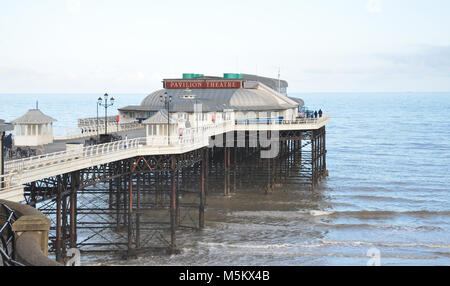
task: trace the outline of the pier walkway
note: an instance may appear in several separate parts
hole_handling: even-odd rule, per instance
[[[0,177],[0,199],[19,202],[24,200],[24,184],[30,183],[54,176],[68,173],[90,167],[104,164],[138,156],[159,155],[181,154],[206,147],[210,144],[209,139],[214,136],[236,131],[273,131],[296,130],[316,130],[325,126],[329,120],[329,115],[316,119],[306,118],[288,121],[274,121],[265,123],[242,121],[228,121],[218,124],[212,124],[197,128],[191,128],[190,132],[182,133],[190,135],[151,138],[153,137],[145,137],[131,138],[115,142],[50,153],[33,157],[5,162],[5,175]]]

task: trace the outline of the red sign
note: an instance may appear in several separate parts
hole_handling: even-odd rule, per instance
[[[198,81],[165,81],[165,88],[168,89],[214,89],[235,88],[241,88],[243,82],[239,81],[202,81],[196,80]]]

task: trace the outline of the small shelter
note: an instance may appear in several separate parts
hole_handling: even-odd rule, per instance
[[[38,109],[31,109],[24,115],[16,119],[11,122],[13,124],[15,133],[14,142],[14,146],[39,146],[53,143],[54,136],[53,133],[53,122],[57,121],[51,117],[44,114]]]
[[[159,110],[158,112],[148,119],[143,122],[146,127],[146,134],[149,143],[152,142],[152,145],[156,144],[160,144],[167,145],[168,140],[167,138],[169,135],[171,139],[176,139],[179,135],[179,125],[180,121],[172,116],[170,118],[170,122],[169,119],[167,110]]]

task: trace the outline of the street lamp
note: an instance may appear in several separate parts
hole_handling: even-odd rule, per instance
[[[111,96],[110,103],[108,103],[108,99],[109,95],[106,93],[104,94],[104,98],[103,100],[100,96],[98,100],[98,105],[104,107],[105,109],[105,136],[107,133],[107,108],[113,105],[114,103],[114,98],[112,97]]]
[[[165,108],[167,108],[168,124],[168,145],[170,145],[170,104],[172,101],[172,95],[168,96],[167,91],[163,94],[165,95],[160,95],[160,101],[164,103]]]
[[[184,99],[193,100],[195,101],[194,108],[194,118],[196,123],[196,127],[195,132],[198,133],[198,128],[199,114],[197,113],[198,109],[197,111],[198,104],[198,100],[196,96],[192,94],[192,90],[188,89],[186,89],[183,95],[183,97]]]

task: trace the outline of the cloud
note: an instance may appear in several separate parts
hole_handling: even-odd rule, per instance
[[[382,1],[380,0],[368,0],[367,5],[367,10],[371,13],[381,13],[382,11]]]
[[[397,76],[420,77],[450,77],[450,46],[412,46],[406,47],[400,52],[362,55],[350,54],[340,56],[342,62],[335,63],[335,66],[319,67],[308,67],[303,70],[308,74],[326,76],[366,76],[370,77],[377,76]]]
[[[81,10],[81,0],[67,0],[67,10],[71,13],[79,13]]]
[[[378,56],[380,60],[383,60],[390,64],[397,72],[401,72],[405,74],[419,74],[425,76],[443,76],[447,77],[450,76],[450,46],[421,46],[416,48],[412,51],[407,53],[397,54],[386,54]]]

